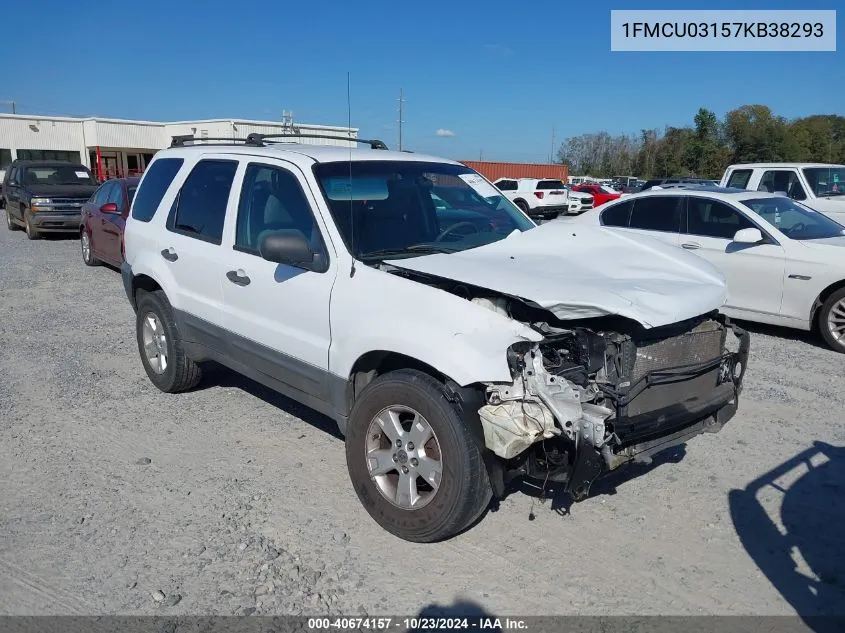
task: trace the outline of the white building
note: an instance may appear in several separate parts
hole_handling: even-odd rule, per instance
[[[157,150],[170,146],[173,135],[192,135],[199,137],[244,139],[249,133],[277,134],[291,132],[290,124],[286,127],[283,122],[230,119],[219,119],[173,122],[159,122],[112,119],[94,117],[82,118],[11,114],[0,114],[0,178],[10,162],[15,159],[67,160],[87,165],[100,179],[141,174]],[[304,135],[325,135],[358,138],[358,128],[295,123],[295,128]],[[291,142],[330,144],[343,146],[356,145],[352,141],[310,139],[306,137],[300,140],[292,137]]]

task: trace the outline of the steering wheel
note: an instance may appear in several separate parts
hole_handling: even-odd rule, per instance
[[[458,228],[463,226],[467,226],[472,228],[474,232],[478,232],[478,228],[473,222],[467,221],[459,221],[443,230],[440,234],[436,237],[435,242],[439,242],[456,230]]]
[[[799,222],[792,226],[789,230],[787,234],[790,235],[795,232],[795,233],[799,233],[806,229],[806,227],[805,223],[803,223]]]

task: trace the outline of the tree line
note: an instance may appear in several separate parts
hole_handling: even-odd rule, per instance
[[[749,162],[808,162],[845,163],[845,117],[834,115],[816,115],[790,120],[773,114],[769,107],[762,105],[745,105],[727,113],[721,122],[715,113],[705,108],[699,108],[690,127],[666,127],[662,133],[657,129],[642,129],[639,135],[612,136],[607,131],[566,138],[557,152],[558,162],[568,165],[570,174],[603,177],[634,175],[644,178],[679,176],[718,179],[729,164]]]

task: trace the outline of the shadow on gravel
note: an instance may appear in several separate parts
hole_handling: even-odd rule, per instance
[[[332,419],[309,408],[217,363],[210,362],[203,364],[203,376],[200,384],[194,389],[200,391],[214,387],[231,387],[238,388],[302,420],[312,426],[338,439],[343,440],[336,423]]]
[[[822,349],[832,352],[818,333],[779,326],[749,322],[737,319],[733,319],[739,326],[745,329],[752,334],[760,334],[786,340],[801,342]]]
[[[845,447],[837,447],[816,441],[813,446],[749,483],[744,490],[732,490],[729,494],[730,513],[737,533],[745,549],[766,577],[804,620],[808,627],[820,633],[841,629],[845,621],[845,534]]]
[[[638,477],[646,475],[662,465],[679,463],[686,456],[686,444],[680,444],[653,455],[649,463],[630,463],[610,472],[593,483],[590,490],[589,499],[606,495],[615,495],[619,485]],[[516,480],[508,487],[505,497],[518,492],[543,501],[551,500],[551,510],[563,517],[569,515],[574,504],[565,488],[565,484],[552,482],[545,483],[541,480],[521,478]],[[488,511],[497,512],[499,502],[494,499]],[[533,512],[528,516],[529,520],[534,520]]]
[[[445,605],[431,604],[423,608],[416,617],[418,626],[406,629],[407,633],[443,631],[451,631],[465,628],[462,620],[467,619],[467,629],[482,629],[498,633],[503,631],[502,626],[481,626],[482,623],[491,625],[495,624],[496,617],[485,610],[483,606],[476,603],[464,600],[460,600],[451,605]]]

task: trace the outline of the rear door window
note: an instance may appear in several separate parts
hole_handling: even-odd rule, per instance
[[[636,229],[667,232],[679,232],[680,228],[681,205],[680,204],[681,198],[677,196],[654,196],[636,199],[631,215],[629,226]]]
[[[737,231],[748,228],[754,228],[754,224],[743,215],[730,206],[722,202],[705,198],[689,197],[687,203],[687,234],[731,240]]]
[[[219,245],[222,241],[222,235],[229,195],[238,163],[234,161],[209,159],[199,161],[194,167],[182,186],[168,220],[167,228],[174,232]]]
[[[154,161],[145,174],[134,201],[132,212],[133,219],[145,222],[151,221],[165,194],[184,162],[183,158],[161,158]]]
[[[731,172],[729,179],[726,185],[729,188],[733,188],[746,189],[753,171],[749,169],[739,169]]]
[[[603,226],[624,227],[628,227],[631,210],[633,206],[633,201],[628,201],[606,207],[601,214],[601,222]]]

